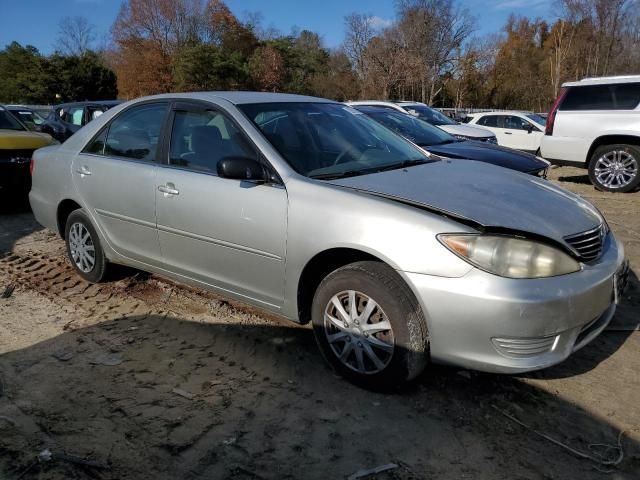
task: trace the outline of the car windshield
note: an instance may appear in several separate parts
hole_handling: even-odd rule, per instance
[[[40,115],[33,111],[27,110],[11,110],[11,114],[12,113],[25,123],[29,124],[38,125],[42,124],[45,120]]]
[[[0,129],[23,131],[26,129],[23,124],[18,121],[12,114],[5,110],[0,110]]]
[[[546,124],[546,120],[542,117],[538,115],[534,114],[527,114],[526,116],[531,120],[536,123],[543,126]]]
[[[428,123],[410,115],[397,112],[387,111],[381,112],[377,112],[365,113],[386,127],[405,137],[422,147],[452,143],[459,140],[440,129]]]
[[[401,105],[407,112],[435,126],[448,125],[457,125],[458,123],[440,112],[425,105],[414,105]]]
[[[297,172],[308,177],[326,179],[366,174],[433,161],[426,154],[398,135],[353,108],[341,104],[312,102],[294,102],[290,103],[268,103],[240,105],[239,107],[262,132],[268,140]]]

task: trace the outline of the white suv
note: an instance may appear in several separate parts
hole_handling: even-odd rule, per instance
[[[590,180],[600,190],[616,192],[629,192],[635,190],[640,184],[640,75],[629,76],[590,78],[575,82],[565,83],[547,119],[545,134],[541,144],[541,155],[553,163],[588,167]]]

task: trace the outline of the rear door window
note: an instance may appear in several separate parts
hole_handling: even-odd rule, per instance
[[[633,109],[637,108],[640,103],[640,83],[630,83],[628,84],[622,84],[611,86],[613,87],[614,101],[617,109],[633,110]]]
[[[84,107],[72,107],[66,110],[61,110],[61,116],[62,120],[73,125],[82,126],[83,122],[84,111]]]
[[[492,127],[497,127],[498,125],[497,120],[497,116],[495,115],[491,115],[489,116],[485,116],[479,119],[478,124],[483,126]]]
[[[128,109],[112,120],[107,129],[102,131],[94,140],[87,145],[83,151],[85,152],[152,162],[156,160],[156,156],[160,134],[167,110],[168,105],[164,103],[138,105]]]

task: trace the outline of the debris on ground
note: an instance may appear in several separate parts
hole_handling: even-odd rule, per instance
[[[175,388],[173,389],[172,390],[172,394],[173,393],[187,399],[192,400],[195,396],[195,394],[179,388]]]
[[[347,480],[355,480],[367,477],[376,474],[395,469],[399,467],[396,463],[390,463],[388,464],[382,465],[369,469],[361,469],[349,476]]]
[[[9,285],[8,285],[0,295],[0,298],[6,299],[10,297],[13,293],[15,289],[15,285],[11,284]]]
[[[620,431],[617,440],[617,445],[613,445],[598,443],[593,443],[589,445],[589,449],[594,453],[593,455],[580,451],[554,438],[531,427],[510,414],[494,405],[491,407],[507,418],[525,428],[535,434],[555,444],[581,458],[587,459],[597,463],[603,466],[615,466],[621,463],[624,457],[624,452],[621,441],[625,431]],[[605,453],[599,453],[599,449]]]

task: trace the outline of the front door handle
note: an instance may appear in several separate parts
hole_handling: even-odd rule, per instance
[[[512,135],[512,132],[505,132],[506,135]]]
[[[76,170],[76,173],[80,174],[82,176],[87,176],[91,175],[91,172],[88,167],[83,165]]]
[[[179,195],[180,191],[176,189],[174,184],[172,183],[167,183],[166,185],[162,185],[158,186],[158,190],[163,193],[167,196],[172,195]]]

